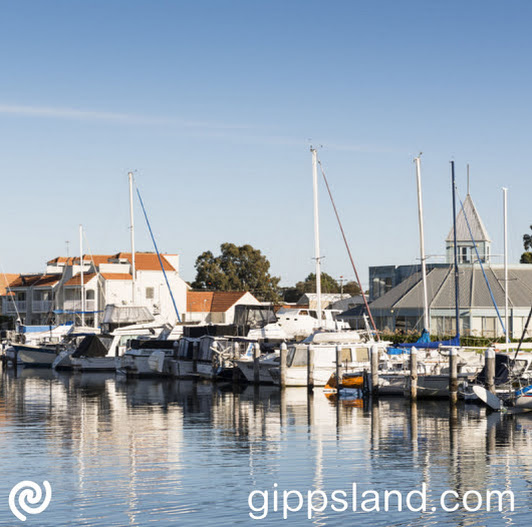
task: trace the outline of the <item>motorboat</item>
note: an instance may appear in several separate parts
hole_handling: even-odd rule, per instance
[[[129,376],[142,377],[169,377],[173,375],[172,362],[171,360],[176,358],[177,354],[178,341],[172,340],[148,339],[134,339],[125,353],[116,359],[116,370],[118,374]]]
[[[313,376],[314,386],[325,386],[331,375],[336,369],[336,363],[337,347],[339,354],[339,360],[343,374],[352,371],[362,371],[370,369],[370,348],[377,344],[383,353],[387,343],[376,343],[371,340],[363,341],[360,334],[354,330],[345,332],[316,332],[301,343],[288,346],[286,366],[286,386],[308,386],[308,356],[311,348],[313,352]],[[273,367],[269,371],[274,383],[280,385],[280,367]]]

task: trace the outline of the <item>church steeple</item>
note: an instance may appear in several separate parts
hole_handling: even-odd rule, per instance
[[[472,263],[477,261],[477,258],[472,239],[472,236],[476,245],[480,259],[484,263],[489,263],[491,258],[491,241],[478,212],[469,193],[468,193],[459,212],[456,220],[457,240],[459,263]],[[447,263],[452,263],[454,246],[453,235],[453,229],[452,226],[446,241],[446,245]]]

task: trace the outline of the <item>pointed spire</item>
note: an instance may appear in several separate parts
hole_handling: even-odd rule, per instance
[[[463,206],[458,214],[456,222],[457,234],[457,242],[471,242],[471,235],[467,223],[468,222],[475,242],[491,242],[490,238],[478,212],[469,193],[468,193],[463,203]],[[447,238],[446,237],[446,242],[453,243],[453,231],[452,227]]]

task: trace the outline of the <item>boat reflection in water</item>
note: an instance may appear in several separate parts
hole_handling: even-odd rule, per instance
[[[110,374],[67,374],[28,370],[4,373],[0,378],[0,494],[6,496],[20,480],[49,481],[53,489],[52,505],[39,517],[39,525],[181,525],[250,523],[248,498],[251,491],[322,490],[328,495],[335,490],[350,492],[355,482],[360,492],[394,490],[407,493],[427,485],[428,512],[393,511],[368,513],[331,510],[330,506],[312,516],[317,525],[361,524],[366,525],[522,525],[532,521],[528,481],[532,481],[532,418],[526,415],[510,416],[487,414],[484,408],[467,404],[452,411],[446,401],[420,401],[413,405],[402,399],[372,401],[328,399],[320,388],[309,394],[305,388],[248,387],[243,390],[225,384],[149,379],[121,380]],[[515,512],[505,503],[505,511],[445,512],[439,508],[439,495],[449,489],[461,495],[471,489],[485,494],[486,489],[515,492]],[[307,509],[289,515],[291,525],[308,525]],[[275,525],[283,517],[271,507],[262,524]],[[10,511],[0,509],[0,523],[10,524]]]

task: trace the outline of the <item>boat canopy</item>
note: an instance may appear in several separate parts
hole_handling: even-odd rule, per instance
[[[456,336],[451,339],[447,340],[437,341],[431,341],[429,332],[424,329],[419,339],[414,343],[404,343],[398,344],[398,348],[412,348],[412,347],[428,349],[436,349],[442,346],[449,347],[460,347],[460,340],[459,336]],[[388,354],[394,354],[389,349]],[[396,347],[391,349],[397,349]],[[398,353],[403,353],[399,351]]]
[[[106,306],[103,319],[102,324],[141,324],[154,321],[154,317],[145,306],[120,306],[111,304]]]
[[[110,345],[112,341],[112,337],[103,337],[96,335],[87,335],[82,341],[76,350],[73,352],[72,357],[76,358],[83,357],[103,357],[107,356]]]

